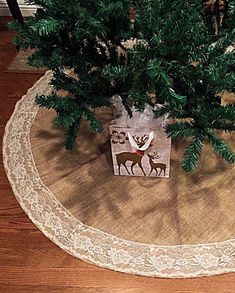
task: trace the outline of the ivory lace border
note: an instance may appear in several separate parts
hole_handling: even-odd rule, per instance
[[[39,109],[34,102],[34,98],[37,93],[48,94],[51,89],[49,83],[53,73],[49,70],[27,93],[16,105],[14,112],[6,126],[3,142],[3,159],[6,172],[16,198],[25,212],[35,225],[51,240],[61,248],[73,256],[90,263],[117,271],[145,276],[169,278],[184,278],[214,275],[231,272],[235,272],[235,239],[229,240],[223,242],[192,245],[180,245],[168,246],[147,244],[129,241],[114,236],[92,227],[86,225],[81,222],[65,209],[41,180],[34,161],[30,141],[30,130]]]

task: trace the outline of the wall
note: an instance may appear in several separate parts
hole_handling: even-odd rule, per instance
[[[25,16],[32,15],[36,9],[35,6],[30,6],[26,4],[25,4],[24,0],[18,0],[19,6],[24,17]],[[6,1],[7,0],[0,0],[0,15],[11,15],[7,4]]]

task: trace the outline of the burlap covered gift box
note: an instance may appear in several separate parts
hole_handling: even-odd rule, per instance
[[[115,125],[110,125],[110,139],[112,154],[114,173],[115,175],[138,176],[145,176],[156,177],[169,178],[170,168],[171,139],[167,137],[162,127],[158,126],[155,128],[132,128],[122,127]]]

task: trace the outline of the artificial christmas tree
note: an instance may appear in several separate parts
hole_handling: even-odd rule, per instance
[[[50,96],[36,96],[36,102],[40,106],[56,110],[56,125],[67,129],[66,148],[71,150],[77,136],[81,119],[85,119],[89,122],[91,130],[95,132],[102,132],[102,126],[96,117],[95,110],[98,107],[111,105],[111,96],[120,95],[129,115],[133,106],[139,111],[143,111],[147,105],[152,105],[156,118],[168,113],[169,122],[166,128],[167,134],[173,138],[191,138],[191,142],[186,148],[182,165],[185,171],[195,170],[204,142],[209,141],[216,152],[231,164],[235,162],[235,154],[219,136],[220,131],[234,131],[235,105],[221,105],[220,94],[224,91],[235,92],[235,50],[225,51],[235,41],[234,16],[234,3],[229,0],[226,18],[220,32],[220,38],[216,41],[205,26],[201,0],[180,1],[164,0],[159,1],[143,0],[134,3],[136,14],[134,23],[130,17],[130,11],[133,16],[133,0],[89,0],[85,1],[39,0],[28,0],[28,3],[40,6],[34,16],[27,18],[24,24],[12,23],[8,26],[18,33],[14,40],[15,44],[22,49],[35,48],[35,52],[29,60],[30,64],[36,66],[45,66],[53,71],[52,85],[54,90]],[[56,93],[62,89],[68,93],[63,98]],[[134,45],[128,48],[124,45],[132,38]],[[68,75],[67,70],[73,70],[73,74]],[[161,103],[161,107],[154,106]]]

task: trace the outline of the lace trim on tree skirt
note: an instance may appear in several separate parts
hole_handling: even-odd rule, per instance
[[[235,271],[235,239],[224,242],[194,245],[161,246],[128,241],[103,232],[97,229],[83,224],[66,210],[58,201],[51,192],[43,183],[39,176],[32,153],[30,141],[30,130],[36,116],[38,109],[34,102],[34,98],[37,93],[49,94],[50,90],[49,82],[53,74],[49,70],[28,92],[17,104],[14,112],[6,127],[3,145],[3,154],[5,169],[15,195],[19,203],[29,217],[44,234],[61,248],[79,259],[107,268],[123,272],[147,276],[169,277],[174,278],[212,275]]]

